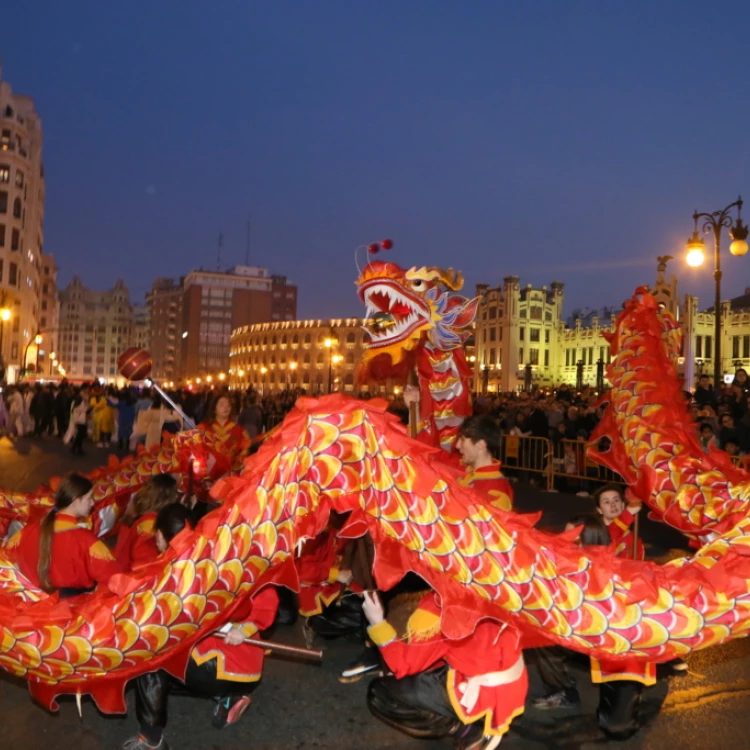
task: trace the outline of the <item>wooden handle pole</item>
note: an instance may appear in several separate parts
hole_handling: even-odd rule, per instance
[[[640,513],[635,513],[635,519],[633,525],[633,547],[632,556],[634,560],[638,560],[638,550],[639,528],[639,521]]]
[[[287,645],[276,642],[244,637],[243,643],[247,643],[264,649],[284,654],[319,660],[322,660],[323,654],[322,650],[317,650]],[[213,635],[223,639],[227,636],[222,632],[217,632]]]

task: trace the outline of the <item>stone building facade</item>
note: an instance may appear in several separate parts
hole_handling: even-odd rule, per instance
[[[112,289],[100,292],[86,288],[78,276],[74,276],[70,283],[59,293],[60,307],[59,315],[58,356],[63,364],[69,379],[90,381],[96,378],[108,383],[123,383],[117,368],[118,357],[128,347],[136,345],[134,309],[130,302],[128,287],[119,279]]]
[[[34,340],[42,328],[41,291],[43,267],[45,185],[42,152],[43,141],[41,120],[30,97],[13,93],[9,83],[0,80],[0,307],[9,311],[9,319],[3,325],[1,360],[5,363],[5,376],[12,381],[26,364],[36,364],[40,354]]]

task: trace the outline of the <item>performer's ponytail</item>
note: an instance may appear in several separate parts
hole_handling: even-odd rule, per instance
[[[74,473],[67,476],[61,483],[55,498],[55,505],[42,521],[39,540],[39,560],[37,570],[40,581],[41,587],[46,593],[51,593],[55,590],[49,579],[49,572],[51,560],[51,550],[55,519],[58,511],[62,511],[69,506],[76,500],[91,491],[93,484],[84,476]]]

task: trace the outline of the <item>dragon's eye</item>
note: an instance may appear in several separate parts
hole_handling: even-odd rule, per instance
[[[426,285],[424,281],[425,280],[418,279],[411,281],[411,288],[415,291],[422,291]]]

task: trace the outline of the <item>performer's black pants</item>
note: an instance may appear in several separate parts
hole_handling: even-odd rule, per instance
[[[368,707],[375,716],[391,726],[413,737],[420,738],[441,738],[451,734],[455,730],[459,720],[451,704],[446,685],[448,666],[441,667],[399,679],[393,676],[377,678],[368,686]]]
[[[141,733],[153,744],[158,744],[167,721],[167,710],[169,693],[197,695],[203,697],[219,699],[233,695],[248,695],[257,687],[258,682],[249,683],[232,681],[219,678],[216,673],[216,662],[215,658],[199,666],[191,657],[188,663],[184,684],[162,670],[152,673],[143,674],[136,679],[136,714],[141,726]]]
[[[643,685],[638,682],[625,680],[603,683],[599,684],[599,704],[597,710],[597,720],[600,727],[609,738],[621,741],[627,739],[636,733],[640,727],[639,719],[642,699]]]
[[[577,694],[576,681],[567,668],[567,662],[570,652],[565,648],[558,646],[547,647],[530,649],[537,667],[540,676],[545,685],[554,693],[563,691],[570,697]]]

